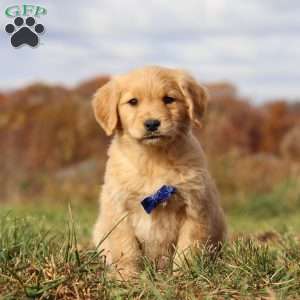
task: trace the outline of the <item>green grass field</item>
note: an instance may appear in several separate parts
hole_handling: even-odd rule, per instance
[[[287,195],[278,192],[266,195],[254,196],[246,202],[226,209],[230,232],[230,239],[217,256],[208,249],[201,249],[191,262],[184,265],[176,274],[172,274],[170,268],[164,271],[158,271],[155,266],[145,260],[143,271],[138,279],[127,282],[118,281],[109,276],[109,271],[103,263],[103,257],[93,249],[90,243],[91,228],[97,213],[97,204],[83,202],[52,204],[47,202],[39,203],[1,205],[0,217],[0,299],[176,299],[300,299],[300,243],[298,238],[300,230],[300,212],[299,197],[291,201],[280,201]]]

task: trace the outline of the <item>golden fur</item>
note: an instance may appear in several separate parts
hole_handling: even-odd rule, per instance
[[[139,260],[143,254],[152,259],[170,255],[176,247],[175,263],[179,263],[181,254],[186,250],[201,243],[211,242],[214,246],[226,238],[226,227],[222,210],[219,203],[216,187],[207,170],[207,165],[201,146],[192,133],[192,125],[201,123],[207,101],[207,92],[193,78],[183,71],[157,67],[146,67],[115,78],[98,90],[93,99],[93,105],[96,118],[108,135],[114,134],[108,153],[109,157],[106,168],[104,183],[100,198],[100,213],[94,229],[94,244],[98,244],[120,219],[124,218],[100,246],[105,252],[109,263],[117,263],[123,277],[132,276],[139,268]],[[156,191],[164,184],[176,186],[177,191],[167,203],[159,206],[149,215],[144,210],[140,203],[142,199]],[[161,123],[157,138],[149,138],[144,127],[144,121],[150,118],[160,119]],[[165,96],[172,97],[176,101],[166,104],[162,100]],[[131,105],[127,102],[133,98],[138,100],[137,105]]]

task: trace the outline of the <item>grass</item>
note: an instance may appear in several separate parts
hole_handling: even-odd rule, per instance
[[[172,274],[170,268],[164,271],[157,270],[156,266],[145,260],[143,271],[138,279],[126,283],[113,279],[104,263],[104,257],[89,244],[91,227],[96,217],[96,203],[74,203],[71,212],[67,204],[24,204],[2,206],[0,214],[0,299],[205,299],[251,299],[255,298],[274,299],[296,299],[300,297],[300,243],[298,237],[300,230],[300,206],[298,200],[283,202],[279,200],[287,194],[278,192],[270,194],[254,196],[246,202],[231,208],[227,213],[231,234],[231,238],[218,255],[206,248],[201,249],[191,262],[185,264],[176,274]]]

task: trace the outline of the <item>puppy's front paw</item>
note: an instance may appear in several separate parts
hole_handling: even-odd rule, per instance
[[[189,248],[183,251],[179,252],[179,250],[175,255],[173,259],[173,261],[172,270],[174,274],[178,274],[181,271],[188,267],[189,265],[192,261],[193,253],[191,249]]]
[[[139,271],[137,267],[136,266],[128,265],[117,265],[115,268],[115,270],[113,276],[117,279],[122,281],[126,281],[137,278],[139,274]]]

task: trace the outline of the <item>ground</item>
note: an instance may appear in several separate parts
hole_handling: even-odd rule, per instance
[[[225,208],[230,230],[230,239],[218,255],[207,249],[203,249],[188,263],[176,273],[172,275],[170,270],[158,271],[154,265],[144,260],[144,270],[138,279],[127,282],[118,281],[110,277],[109,272],[103,263],[102,254],[94,251],[90,243],[91,227],[95,220],[97,211],[97,202],[67,201],[53,204],[43,200],[39,203],[13,204],[2,205],[0,213],[0,299],[26,299],[30,298],[45,299],[254,299],[296,299],[300,297],[300,243],[298,237],[300,230],[300,216],[299,197],[292,203],[279,200],[286,196],[277,192],[253,196],[246,201],[236,201],[237,205]]]

